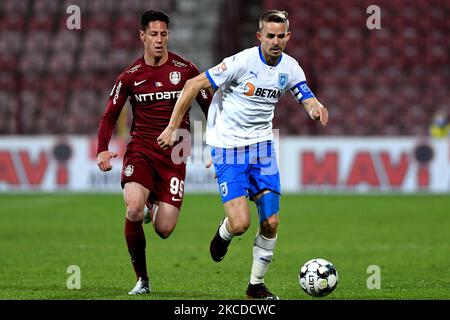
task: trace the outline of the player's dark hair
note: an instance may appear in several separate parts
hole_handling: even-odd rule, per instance
[[[263,22],[268,22],[285,23],[286,25],[286,30],[290,29],[289,28],[288,12],[284,11],[274,10],[270,10],[265,12],[261,15],[259,22],[259,29],[262,30],[263,26]]]
[[[149,23],[155,21],[161,21],[166,23],[168,29],[169,27],[170,19],[168,15],[165,12],[161,11],[151,10],[147,10],[149,11],[144,12],[141,17],[141,30],[145,31],[147,28]]]

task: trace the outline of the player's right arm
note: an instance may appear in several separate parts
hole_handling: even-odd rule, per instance
[[[105,111],[101,118],[98,133],[97,162],[98,167],[102,171],[108,171],[112,169],[112,166],[110,162],[111,159],[117,157],[117,153],[108,150],[109,143],[122,109],[128,97],[125,79],[121,74],[117,79],[109,98]]]
[[[185,114],[200,91],[201,89],[205,89],[212,90],[212,85],[210,81],[204,72],[186,82],[184,87],[178,98],[173,111],[168,125],[165,129],[157,139],[159,146],[163,149],[167,149],[173,145],[175,141],[175,131],[179,128]]]

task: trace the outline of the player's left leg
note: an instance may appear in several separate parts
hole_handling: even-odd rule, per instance
[[[163,239],[168,238],[171,234],[176,226],[180,212],[184,196],[184,183],[186,167],[183,163],[179,164],[173,163],[170,158],[165,158],[160,155],[155,155],[157,168],[154,172],[154,191],[147,200],[146,205],[148,209],[148,214],[156,233]]]
[[[143,214],[145,203],[149,196],[151,190],[153,190],[153,176],[148,157],[140,152],[127,151],[124,156],[123,168],[121,178],[121,184],[124,191],[124,200],[126,207],[125,229],[124,232],[127,246],[136,276],[137,280],[136,286],[128,294],[140,294],[150,292],[150,286],[146,261],[146,243],[145,234],[142,226]]]
[[[255,238],[253,249],[253,260],[250,280],[247,291],[248,298],[274,299],[278,299],[278,297],[270,292],[266,287],[264,283],[264,278],[272,260],[277,238],[277,229],[279,221],[280,181],[274,146],[272,141],[258,144],[258,159],[257,163],[252,165],[249,178],[250,183],[249,192],[250,197],[254,200],[257,207],[260,225],[258,232]]]
[[[151,214],[152,218],[151,220],[156,233],[163,239],[165,239],[169,237],[175,228],[177,223],[180,211],[177,207],[171,204],[164,202],[160,201],[156,201],[152,208]]]
[[[264,191],[256,195],[254,199],[258,209],[258,213],[260,221],[260,227],[255,238],[253,249],[253,259],[250,280],[247,290],[247,294],[248,298],[278,299],[278,297],[270,292],[264,284],[264,277],[268,271],[269,265],[273,258],[273,254],[277,238],[277,228],[279,221],[278,213],[279,209],[279,201],[280,195],[277,193],[264,190]]]
[[[137,280],[136,286],[128,293],[132,295],[148,293],[150,292],[150,287],[146,263],[146,244],[145,235],[142,226],[143,209],[145,201],[149,194],[149,190],[142,185],[136,182],[128,182],[124,184],[124,200],[126,205],[125,236],[128,249],[134,269],[136,274]]]

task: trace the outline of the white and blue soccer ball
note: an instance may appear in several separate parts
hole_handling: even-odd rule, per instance
[[[338,279],[338,274],[336,269],[332,263],[324,259],[316,258],[308,261],[301,267],[299,273],[298,278],[300,285],[304,292],[314,297],[323,297],[329,294],[334,291],[337,285]]]

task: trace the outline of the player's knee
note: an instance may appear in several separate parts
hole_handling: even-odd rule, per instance
[[[231,221],[229,218],[228,223],[229,221],[229,226],[231,230],[229,230],[232,234],[236,236],[244,234],[248,229],[250,226],[250,220],[245,220]]]
[[[155,229],[156,232],[158,236],[162,239],[166,239],[170,236],[171,232],[172,231],[164,230],[159,230]]]
[[[279,210],[280,194],[273,192],[269,192],[264,194],[259,198],[255,202],[257,207],[260,223],[262,226],[265,221],[268,228],[272,228],[273,226],[276,230],[278,223],[278,214]]]
[[[154,215],[153,223],[155,231],[161,239],[165,239],[169,237],[172,233],[176,226],[178,218],[179,213],[179,209],[170,205],[164,203],[160,203],[158,209]]]
[[[139,208],[136,206],[127,206],[126,212],[126,216],[128,220],[133,221],[138,221],[143,219],[143,210]]]
[[[166,225],[167,226],[161,226],[155,227],[155,230],[158,236],[162,239],[166,239],[170,236],[174,229],[174,227]]]
[[[274,214],[272,215],[262,222],[260,226],[262,231],[265,233],[263,234],[276,234],[277,229],[279,222],[279,218],[278,214]]]

